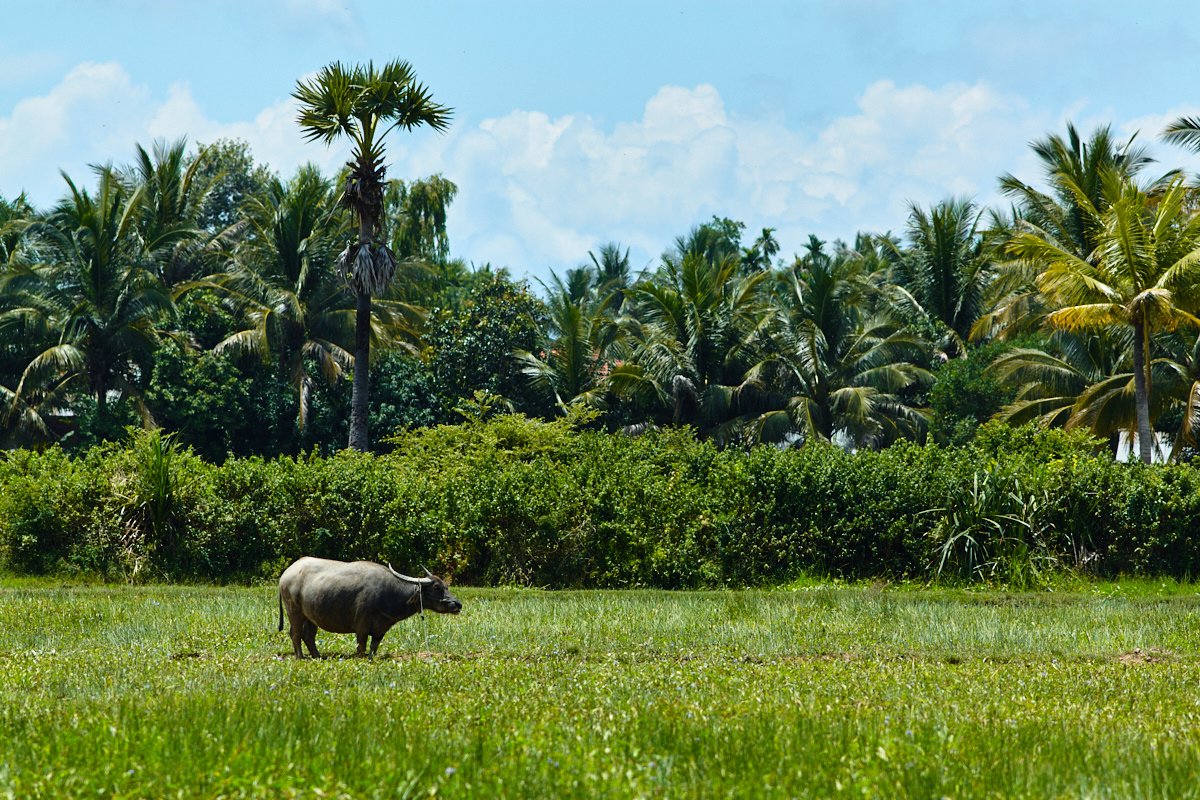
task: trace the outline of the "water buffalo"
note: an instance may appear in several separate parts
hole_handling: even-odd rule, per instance
[[[458,614],[461,610],[461,602],[451,594],[443,581],[426,570],[426,578],[413,578],[398,573],[391,566],[367,561],[345,562],[304,556],[287,568],[281,576],[279,586],[279,630],[283,631],[283,614],[286,607],[295,656],[302,659],[301,644],[302,640],[313,658],[320,657],[314,639],[318,628],[335,633],[354,633],[357,637],[357,656],[364,655],[367,639],[371,638],[370,654],[373,658],[384,635],[396,623],[426,609],[436,612]]]

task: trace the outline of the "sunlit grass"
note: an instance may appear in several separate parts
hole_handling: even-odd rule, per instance
[[[275,588],[70,586],[8,580],[0,597],[0,796],[235,797],[325,796],[573,797],[941,797],[1197,797],[1194,775],[1200,756],[1200,603],[1186,588],[1107,585],[1041,595],[810,585],[793,590],[683,593],[456,590],[466,605],[461,616],[414,618],[392,629],[375,662],[353,659],[354,637],[318,634],[326,660],[296,662],[278,625]]]

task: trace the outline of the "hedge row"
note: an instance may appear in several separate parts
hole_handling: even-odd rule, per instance
[[[506,415],[486,421],[405,433],[386,457],[345,452],[330,458],[233,459],[213,466],[151,431],[71,459],[58,450],[9,452],[0,456],[0,564],[20,573],[84,573],[113,579],[272,580],[298,555],[385,560],[408,572],[425,565],[471,584],[524,584],[555,587],[691,587],[779,583],[804,574],[860,578],[947,578],[1028,584],[1060,570],[1192,577],[1200,566],[1200,471],[1188,465],[1149,466],[1115,463],[1092,440],[1059,432],[988,425],[970,448],[898,445],[880,452],[849,454],[831,446],[723,452],[679,429],[632,437],[573,429],[568,420],[549,423]]]

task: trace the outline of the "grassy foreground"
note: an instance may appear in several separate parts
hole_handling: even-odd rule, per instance
[[[293,661],[286,633],[278,633],[275,588],[97,587],[9,582],[0,587],[0,796],[19,797],[668,797],[1194,797],[1200,794],[1200,599],[1186,589],[1094,587],[1063,594],[1013,595],[842,587],[696,593],[461,590],[461,616],[414,618],[391,631],[376,662],[353,659],[354,637],[318,634],[324,661]]]

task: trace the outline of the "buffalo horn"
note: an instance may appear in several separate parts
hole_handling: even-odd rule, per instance
[[[387,565],[392,574],[399,579],[403,581],[421,585],[424,585],[432,583],[432,577],[428,578],[414,578],[397,572],[389,562]]]

